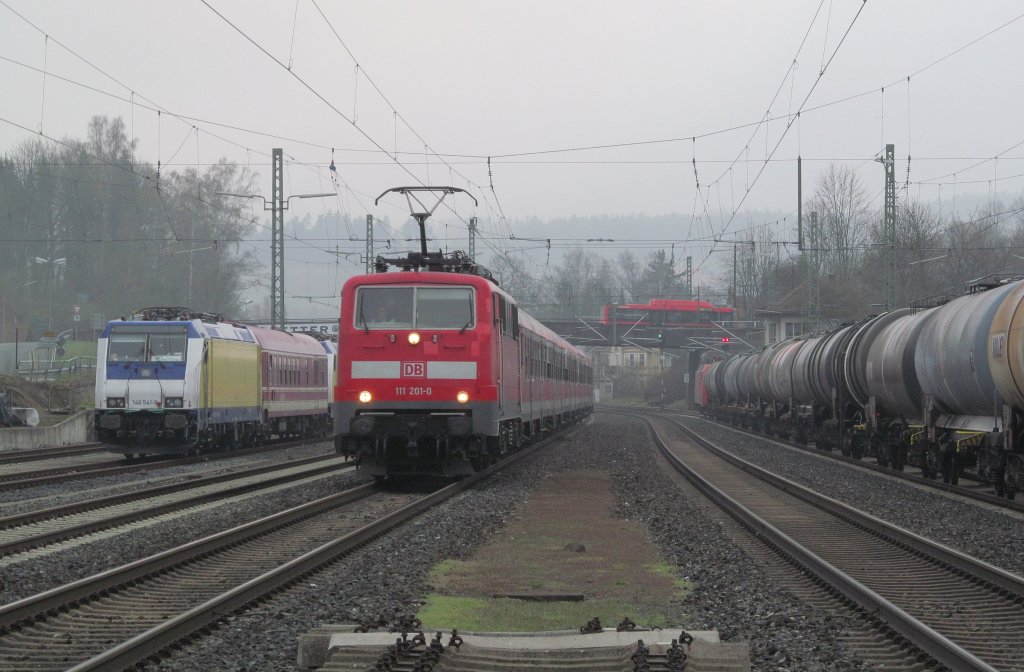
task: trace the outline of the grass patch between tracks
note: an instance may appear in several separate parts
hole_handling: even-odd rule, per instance
[[[469,560],[445,560],[432,568],[430,579],[435,590],[417,615],[427,626],[438,628],[458,628],[465,631],[515,631],[576,630],[597,615],[604,627],[614,627],[627,616],[640,626],[670,627],[677,625],[672,603],[688,593],[690,583],[674,575],[673,567],[659,557],[656,547],[647,542],[642,524],[615,516],[615,501],[609,477],[605,472],[582,471],[550,475],[531,497],[516,520],[508,525],[501,536],[478,550]],[[554,596],[583,595],[583,601],[532,601],[508,598],[504,595]]]
[[[433,594],[418,615],[425,625],[434,628],[455,628],[471,632],[532,632],[562,630],[576,630],[597,615],[604,627],[614,627],[627,615],[639,625],[666,628],[672,626],[664,613],[637,613],[634,605],[612,600],[597,600],[581,602],[533,602],[504,598],[495,599],[446,596]]]

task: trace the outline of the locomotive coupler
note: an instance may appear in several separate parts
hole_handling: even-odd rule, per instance
[[[406,424],[406,428],[408,433],[407,452],[409,457],[413,458],[417,457],[419,446],[419,440],[423,437],[426,425],[418,420],[409,420]]]

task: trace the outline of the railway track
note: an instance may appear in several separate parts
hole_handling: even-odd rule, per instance
[[[62,465],[55,467],[18,473],[0,473],[0,489],[10,490],[27,488],[67,481],[147,471],[155,467],[176,466],[207,462],[226,458],[251,455],[324,441],[324,439],[306,439],[298,441],[291,441],[234,451],[209,453],[198,456],[128,462],[124,458],[94,463]]]
[[[138,490],[0,518],[0,558],[108,529],[221,500],[254,491],[351,468],[351,463],[340,456],[329,454],[177,483]]]
[[[313,502],[0,607],[0,669],[67,670],[74,671],[123,669],[144,660],[183,639],[189,638],[233,611],[265,597],[460,492],[547,444],[546,440],[517,453],[493,467],[424,496],[383,492],[369,484]]]
[[[664,440],[650,418],[645,418],[664,456],[703,492],[749,530],[789,560],[791,575],[810,574],[831,593],[823,600],[848,611],[851,619],[870,625],[871,632],[851,635],[865,639],[890,638],[885,647],[860,645],[859,653],[884,669],[922,669],[916,653],[903,646],[906,641],[936,663],[955,670],[1024,670],[1024,659],[1020,654],[1024,641],[1024,579],[890,525],[735,458],[675,420],[660,417],[658,423],[668,423],[688,437],[688,441]]]
[[[917,471],[900,471],[879,465],[867,459],[859,459],[854,457],[781,438],[757,433],[693,413],[668,411],[649,413],[655,416],[662,415],[666,417],[679,416],[702,420],[743,436],[805,452],[824,458],[852,465],[870,471],[931,488],[1008,510],[1024,513],[1024,501],[1003,498],[982,489],[990,487],[973,481],[968,485],[954,485],[923,476]],[[611,412],[616,412],[611,407],[603,409]],[[640,414],[648,414],[646,410],[640,410]]]
[[[144,471],[157,466],[188,464],[199,460],[194,457],[184,459],[171,459],[155,460],[142,463],[128,464],[122,459],[108,460],[92,463],[76,463],[43,469],[0,474],[0,488],[7,490],[20,489],[74,480]]]
[[[0,456],[0,465],[34,461],[88,454],[98,452],[109,452],[107,448],[98,443],[85,443],[52,448],[14,451]]]

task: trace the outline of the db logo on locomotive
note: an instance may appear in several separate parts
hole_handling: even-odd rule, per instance
[[[413,377],[418,378],[423,378],[426,374],[426,362],[402,362],[401,374],[403,378]]]

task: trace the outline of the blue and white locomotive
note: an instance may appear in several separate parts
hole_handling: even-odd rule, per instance
[[[308,335],[282,332],[225,321],[219,316],[193,312],[182,308],[153,308],[140,311],[129,319],[109,322],[98,342],[95,405],[95,439],[130,457],[151,454],[196,454],[205,450],[236,448],[255,445],[272,437],[307,437],[324,435],[330,430],[329,405],[334,353]]]

